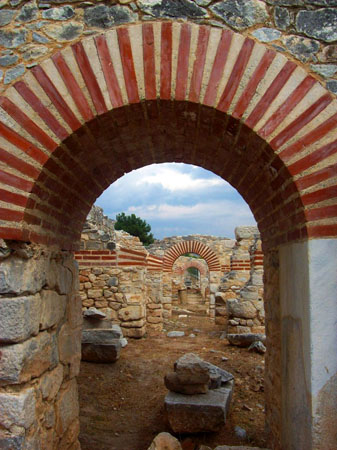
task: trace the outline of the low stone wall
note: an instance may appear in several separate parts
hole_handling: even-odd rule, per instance
[[[71,254],[66,252],[54,252],[49,248],[21,243],[10,243],[6,245],[0,240],[0,355],[0,449],[79,449],[80,445],[77,439],[79,431],[79,409],[76,377],[79,371],[81,355],[81,329],[82,325],[81,300],[78,294],[78,270]]]

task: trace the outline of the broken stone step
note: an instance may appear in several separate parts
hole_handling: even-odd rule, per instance
[[[175,433],[186,433],[209,432],[217,431],[224,425],[229,408],[232,395],[233,386],[229,383],[229,387],[222,387],[218,389],[210,390],[207,394],[191,395],[186,395],[170,392],[165,396],[165,406],[169,422],[172,429]]]

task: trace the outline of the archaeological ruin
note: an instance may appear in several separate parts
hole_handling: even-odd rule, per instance
[[[79,412],[77,379],[80,367],[83,311],[94,307],[120,326],[126,339],[159,333],[164,319],[169,319],[177,308],[196,305],[232,334],[266,332],[264,391],[268,448],[287,450],[336,450],[337,437],[337,306],[337,159],[337,1],[331,0],[106,0],[85,2],[74,0],[0,0],[0,8],[0,396],[0,449],[79,449]],[[205,236],[176,237],[159,243],[150,253],[133,238],[122,233],[112,234],[107,218],[97,232],[86,219],[97,197],[114,181],[134,169],[161,162],[182,162],[206,168],[229,182],[245,198],[257,222],[259,233],[241,227],[237,231],[235,240],[213,240]],[[191,298],[182,273],[191,266],[200,272],[201,299]],[[200,255],[207,265],[188,259],[195,254]]]

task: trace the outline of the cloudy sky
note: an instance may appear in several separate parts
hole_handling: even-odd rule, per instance
[[[164,164],[155,164],[130,172],[115,182],[99,197],[95,203],[103,208],[106,215],[114,219],[117,213],[124,212],[128,214],[133,213],[145,220],[151,225],[154,237],[159,239],[166,236],[196,234],[206,234],[220,236],[233,237],[235,225],[255,225],[255,221],[248,206],[236,190],[231,187],[228,183],[212,173],[196,166],[177,163],[166,163]]]

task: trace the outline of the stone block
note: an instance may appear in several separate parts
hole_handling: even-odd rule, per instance
[[[182,450],[182,448],[178,440],[170,434],[165,432],[161,432],[163,433],[158,434],[153,441],[148,449],[149,450]]]
[[[120,351],[122,347],[120,339],[104,339],[102,338],[100,343],[96,336],[95,343],[82,343],[82,359],[83,361],[99,363],[110,363],[114,362],[118,359],[120,355]],[[101,330],[104,332],[105,330]]]
[[[80,296],[76,294],[75,294],[68,296],[67,307],[67,319],[69,324],[71,328],[76,328],[80,326],[82,326],[83,322],[82,307],[82,302]]]
[[[228,312],[228,313],[234,317],[237,317],[245,319],[253,319],[257,315],[257,311],[253,304],[249,301],[239,301],[236,299],[232,300],[228,300],[227,304]]]
[[[199,384],[208,383],[210,379],[209,371],[206,362],[193,353],[189,353],[184,355],[177,360],[174,365],[175,372],[177,376],[179,382],[185,384]]]
[[[103,289],[89,289],[87,292],[88,298],[97,299],[103,296]]]
[[[250,239],[250,240],[260,236],[260,234],[257,228],[258,227],[248,226],[240,226],[235,228],[235,237],[237,241],[239,241],[245,239]]]
[[[101,299],[99,300],[95,300],[95,307],[100,308],[107,308],[109,304],[108,301]]]
[[[39,328],[40,300],[40,295],[37,294],[33,296],[27,296],[7,298],[0,298],[0,343],[14,343],[22,341],[28,338],[32,335],[37,335]]]
[[[57,344],[55,336],[43,331],[37,336],[30,339],[22,343],[4,346],[1,349],[2,357],[1,355],[0,376],[0,385],[23,383],[39,376],[48,369],[55,367],[58,363]]]
[[[266,339],[266,336],[262,334],[245,333],[243,334],[227,334],[227,338],[230,343],[230,344],[242,347],[249,347],[253,342],[260,341],[264,343]]]
[[[332,42],[337,40],[337,30],[336,26],[337,18],[337,12],[336,8],[329,8],[327,7],[312,11],[300,10],[296,17],[296,30],[305,34],[310,37],[328,42]]]
[[[57,292],[50,290],[42,290],[41,295],[41,308],[40,325],[40,329],[43,330],[47,329],[59,323],[63,318],[65,313],[66,305],[66,295],[61,296]]]
[[[9,294],[19,295],[28,293],[30,294],[34,294],[40,291],[46,282],[46,276],[47,258],[36,258],[25,259],[12,255],[2,261],[0,267],[0,294],[4,295]]]
[[[64,260],[51,260],[49,266],[47,273],[47,287],[52,290],[56,290],[60,295],[68,294],[71,290],[75,276],[77,280],[77,274],[78,270],[75,261],[71,258],[73,257],[69,257]]]
[[[185,383],[181,383],[176,372],[172,372],[165,375],[164,381],[166,388],[170,391],[187,395],[204,394],[208,392],[208,381],[204,383],[193,384]]]
[[[78,393],[77,384],[76,380],[72,380],[62,387],[62,391],[58,394],[55,407],[56,415],[56,430],[59,435],[61,435],[66,431],[73,421],[77,419],[79,414]]]
[[[126,303],[129,305],[139,305],[144,303],[144,299],[143,295],[139,294],[131,293],[126,293],[125,296]]]
[[[41,392],[43,399],[51,400],[55,398],[58,393],[63,381],[63,367],[60,363],[54,370],[45,373],[41,378],[39,384],[39,388]]]
[[[107,343],[112,339],[120,339],[124,336],[120,326],[115,324],[110,326],[110,329],[97,329],[83,330],[82,335],[82,343],[87,343],[98,344],[106,342]]]
[[[128,306],[119,310],[118,315],[119,319],[123,321],[133,321],[141,319],[145,317],[146,313],[145,307],[143,306],[138,305],[134,305],[132,306]]]
[[[74,369],[75,374],[78,370],[81,357],[81,337],[82,331],[80,327],[76,329],[72,329],[66,322],[62,327],[59,334],[58,339],[59,357],[61,362],[65,364],[70,364]]]
[[[13,426],[20,426],[27,429],[32,425],[35,420],[35,410],[36,402],[34,393],[34,389],[30,388],[13,393],[7,392],[0,392],[0,425],[8,430]]]
[[[88,319],[84,318],[83,323],[83,330],[92,329],[108,329],[112,327],[112,321],[110,320],[92,319]]]
[[[114,287],[118,286],[119,282],[117,277],[110,277],[108,280],[107,285],[111,287],[113,286]]]
[[[157,324],[162,322],[163,321],[162,317],[150,316],[147,317],[147,322],[148,322],[152,324]]]
[[[16,436],[11,433],[9,434],[5,433],[2,431],[0,431],[0,448],[3,450],[22,450],[24,443],[25,438],[21,434],[20,436]]]
[[[221,307],[217,306],[215,310],[216,317],[217,316],[222,316],[226,317],[228,316],[228,312],[226,307]]]
[[[143,319],[141,319],[139,320],[126,322],[122,322],[122,324],[121,325],[126,328],[139,328],[143,327],[146,323],[147,322]]]
[[[232,395],[232,386],[227,387],[222,387],[218,389],[209,390],[207,394],[191,395],[186,395],[170,392],[165,396],[165,406],[167,413],[169,422],[172,429],[175,433],[187,433],[210,432],[218,431],[222,427],[225,422]]]
[[[124,328],[122,325],[123,334],[125,337],[136,338],[136,339],[144,337],[146,333],[146,328],[145,326],[141,328]]]
[[[158,303],[148,303],[147,306],[147,308],[151,310],[155,310],[162,309],[162,305]]]

